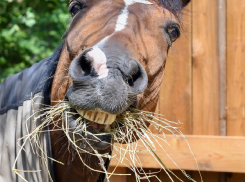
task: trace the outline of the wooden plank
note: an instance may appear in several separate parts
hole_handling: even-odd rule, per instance
[[[152,125],[150,125],[149,128],[152,132],[153,133],[157,134],[158,132],[159,134],[158,128],[156,128]],[[158,113],[154,116],[156,116],[160,113],[159,100],[158,102],[155,113]],[[155,122],[157,122],[156,120]]]
[[[207,171],[203,172],[203,170],[201,173],[203,181],[204,182],[223,182],[220,179],[221,174],[217,172],[205,172]],[[192,178],[196,180],[196,182],[201,182],[201,179],[199,174],[197,171],[193,172],[192,177]]]
[[[110,182],[127,182],[127,176],[125,175],[112,175],[110,178]],[[119,174],[127,174],[127,168],[121,167],[116,168],[115,172],[114,170],[115,166],[114,168],[114,166],[110,166],[108,171],[111,172],[113,172],[114,171],[114,173]]]
[[[149,179],[145,178],[145,174],[141,174],[141,176],[140,174],[141,178],[140,182],[159,182],[159,177],[160,171],[159,169],[149,168],[145,168],[144,170],[148,177],[148,178]],[[127,169],[127,173],[132,175],[128,176],[127,177],[127,182],[136,182],[136,180],[134,172],[133,172],[129,169]]]
[[[244,58],[245,44],[245,22],[244,18],[245,14],[244,10],[245,8],[245,1],[239,0],[227,0],[227,135],[232,136],[245,136],[245,70],[244,72],[245,64]],[[245,174],[240,174],[234,173],[227,176],[227,182],[245,182]]]
[[[135,177],[131,170],[129,169],[127,169],[127,173],[132,175],[128,176],[127,177],[127,182],[134,182],[135,181]]]
[[[193,152],[195,156],[199,167],[201,171],[207,171],[230,172],[245,172],[245,137],[234,137],[212,136],[203,136],[187,135],[186,138],[190,145]],[[168,146],[165,142],[161,141],[160,143],[166,151],[178,165],[181,169],[188,170],[197,170],[196,162],[193,157],[185,140],[180,138],[177,138],[171,135],[167,135],[167,141],[172,146]],[[141,152],[137,154],[140,157],[143,167],[150,168],[159,168],[159,165],[148,152]],[[158,155],[170,169],[178,169],[173,163],[166,155],[164,151],[155,143],[157,149],[156,152]],[[112,166],[117,164],[115,160],[112,160],[111,164]],[[144,149],[138,146],[137,150],[142,150]],[[158,135],[159,137],[163,137],[162,135]],[[122,167],[125,165],[118,165]],[[126,161],[125,164],[129,164]]]
[[[245,182],[245,179],[244,174],[240,173],[228,173],[227,176],[227,182]]]
[[[169,178],[169,177],[166,173],[166,172],[162,170],[160,173],[159,178],[160,178],[162,182],[172,182],[173,179],[173,181],[180,181],[177,179],[172,174],[171,176],[172,180]],[[190,180],[189,180],[184,176],[180,170],[175,170],[177,171],[173,171],[174,174],[184,182],[190,182]],[[192,173],[194,172],[189,171],[185,172],[190,176],[192,176]]]
[[[191,3],[193,3],[193,45],[192,43],[193,57],[193,134],[198,135],[219,135],[219,75],[218,52],[218,20],[217,1],[211,0],[195,0]]]
[[[245,10],[245,1],[238,0],[227,1],[227,52],[227,111],[227,135],[232,136],[245,136],[245,62],[244,58],[245,50],[245,18],[244,20],[245,13],[244,8]]]
[[[181,131],[185,134],[191,134],[192,130],[191,131],[192,126],[191,119],[191,26],[190,28],[191,20],[191,16],[189,12],[185,11],[184,21],[183,24],[185,28],[182,30],[182,34],[179,40],[173,43],[173,45],[169,52],[166,65],[160,96],[160,113],[164,115],[169,120],[183,123]],[[191,4],[186,7],[189,11]]]

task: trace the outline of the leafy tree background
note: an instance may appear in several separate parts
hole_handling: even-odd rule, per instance
[[[15,73],[19,72],[35,63],[52,54],[54,50],[62,41],[62,36],[68,26],[70,16],[67,9],[68,0],[0,0],[0,82],[6,77]]]

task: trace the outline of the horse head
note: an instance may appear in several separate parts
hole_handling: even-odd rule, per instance
[[[190,1],[172,0],[148,0],[71,0],[69,4],[69,11],[73,17],[70,26],[65,35],[65,40],[56,71],[52,87],[51,96],[52,105],[55,105],[57,101],[67,99],[72,107],[72,111],[77,113],[85,118],[88,125],[87,129],[92,135],[81,133],[78,134],[84,138],[76,142],[80,147],[87,151],[93,152],[94,149],[103,152],[109,151],[113,139],[106,129],[112,125],[118,115],[122,113],[130,107],[153,112],[156,107],[168,51],[173,43],[180,35],[180,16],[182,8]],[[69,128],[77,128],[76,115],[70,117],[69,122]],[[51,134],[51,140],[55,141],[62,136],[61,132],[55,132]],[[53,147],[54,156],[60,152],[62,146]],[[79,170],[79,164],[73,161],[73,165]],[[68,152],[64,156],[68,162],[69,152]],[[57,171],[63,171],[57,164]],[[93,134],[105,133],[96,137]]]

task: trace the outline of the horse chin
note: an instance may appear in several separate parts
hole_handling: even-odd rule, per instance
[[[69,124],[69,137],[73,144],[71,146],[75,149],[80,153],[93,153],[96,151],[104,150],[110,148],[113,143],[112,135],[109,132],[109,127],[111,123],[108,123],[114,118],[115,120],[115,116],[112,116],[101,111],[83,111],[79,110],[71,109],[68,111],[66,111]],[[78,119],[81,115],[83,117],[82,121],[78,121]],[[105,122],[102,124],[103,120]],[[93,120],[91,119],[94,118]]]

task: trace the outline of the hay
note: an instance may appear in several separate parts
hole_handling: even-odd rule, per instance
[[[142,166],[138,153],[143,152],[149,152],[158,163],[162,170],[164,170],[171,180],[174,181],[173,176],[178,180],[182,182],[183,181],[170,170],[164,163],[157,154],[155,143],[159,146],[184,175],[188,180],[195,182],[184,170],[181,170],[171,157],[170,157],[158,141],[162,140],[168,144],[164,133],[167,131],[178,137],[184,138],[189,148],[190,148],[189,144],[179,129],[179,123],[169,121],[164,119],[163,115],[158,114],[145,111],[138,110],[134,108],[130,108],[121,114],[117,116],[116,121],[109,127],[105,133],[93,134],[86,130],[87,127],[85,119],[81,116],[77,117],[76,122],[80,124],[77,128],[73,128],[73,132],[69,126],[68,117],[71,115],[77,115],[77,113],[69,111],[72,107],[68,102],[63,101],[52,107],[47,107],[39,111],[37,111],[32,115],[34,122],[38,119],[43,118],[42,124],[36,126],[28,135],[20,139],[23,143],[15,161],[15,164],[20,154],[24,149],[26,142],[32,142],[36,145],[32,147],[38,152],[40,158],[45,165],[45,167],[48,171],[47,158],[56,162],[63,163],[47,157],[41,146],[40,137],[41,132],[46,132],[48,131],[43,129],[53,124],[57,129],[49,131],[54,132],[61,129],[67,137],[69,143],[75,150],[82,163],[91,170],[105,174],[107,181],[109,182],[112,175],[131,175],[129,174],[116,174],[115,171],[118,165],[122,163],[134,173],[137,181],[144,179],[148,179],[150,182],[150,178],[154,177],[161,181],[154,173],[146,173]],[[113,140],[117,144],[113,145],[113,155],[105,154],[101,154],[91,146],[94,152],[89,152],[79,147],[76,143],[75,134],[84,139],[83,136],[78,133],[80,130],[93,136],[99,140],[98,135],[101,135],[111,133]],[[90,154],[98,157],[102,171],[93,169],[84,162],[81,156],[81,152]],[[104,162],[103,158],[113,159],[117,161],[118,164],[110,174],[104,167]],[[162,135],[162,137],[151,132],[148,127],[149,124],[157,129]],[[25,181],[24,177],[19,174],[19,170],[13,168],[14,172]],[[50,181],[52,181],[50,173],[48,172]],[[20,171],[23,172],[38,172],[36,171]],[[137,150],[138,146],[140,148],[145,147],[141,150]],[[122,162],[127,161],[128,166]],[[62,126],[57,124],[62,121]],[[195,159],[194,155],[191,150],[190,151]],[[91,144],[85,140],[88,145]],[[200,176],[202,181],[201,173]]]

